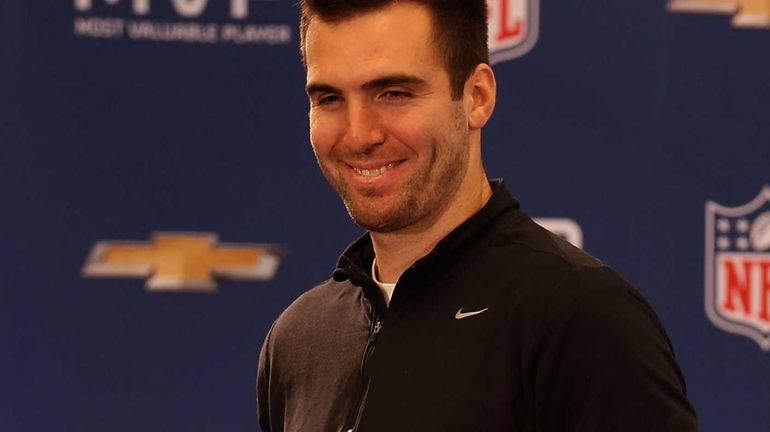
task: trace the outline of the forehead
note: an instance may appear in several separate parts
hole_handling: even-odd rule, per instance
[[[377,76],[397,73],[416,75],[437,75],[437,69],[444,71],[443,63],[440,61],[434,40],[432,15],[426,7],[415,3],[404,2],[335,22],[326,22],[316,17],[311,20],[307,30],[305,49],[308,83],[319,81],[340,82],[366,81]]]

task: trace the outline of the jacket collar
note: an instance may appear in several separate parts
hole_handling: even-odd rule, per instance
[[[465,250],[467,245],[495,220],[498,216],[511,210],[519,209],[519,203],[510,194],[504,185],[502,179],[492,179],[489,183],[493,190],[492,196],[481,209],[457,227],[441,240],[428,255],[418,260],[410,269],[415,270],[420,270],[448,264]],[[374,257],[374,251],[370,235],[368,232],[346,248],[339,260],[337,266],[332,275],[334,280],[341,281],[348,279],[356,286],[369,287],[374,284],[369,273]],[[435,274],[440,272],[429,272]]]

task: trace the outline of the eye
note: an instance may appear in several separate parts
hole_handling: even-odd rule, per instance
[[[334,94],[326,94],[328,95],[323,95],[319,97],[315,100],[315,105],[320,106],[332,106],[341,102],[342,100],[341,96]]]
[[[402,101],[411,98],[411,93],[401,90],[388,90],[383,92],[381,96],[384,99],[390,101]]]

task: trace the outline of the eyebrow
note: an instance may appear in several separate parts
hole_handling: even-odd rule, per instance
[[[394,74],[381,77],[368,81],[359,87],[363,90],[369,90],[382,88],[395,85],[409,85],[421,87],[427,85],[427,80],[413,75],[401,74]],[[340,89],[328,84],[320,83],[309,83],[306,88],[307,95],[311,95],[319,93],[341,93]]]

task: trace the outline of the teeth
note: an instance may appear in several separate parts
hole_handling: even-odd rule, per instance
[[[390,169],[394,167],[394,163],[390,163],[382,167],[373,169],[361,169],[353,167],[354,172],[365,177],[376,177],[381,175]]]

